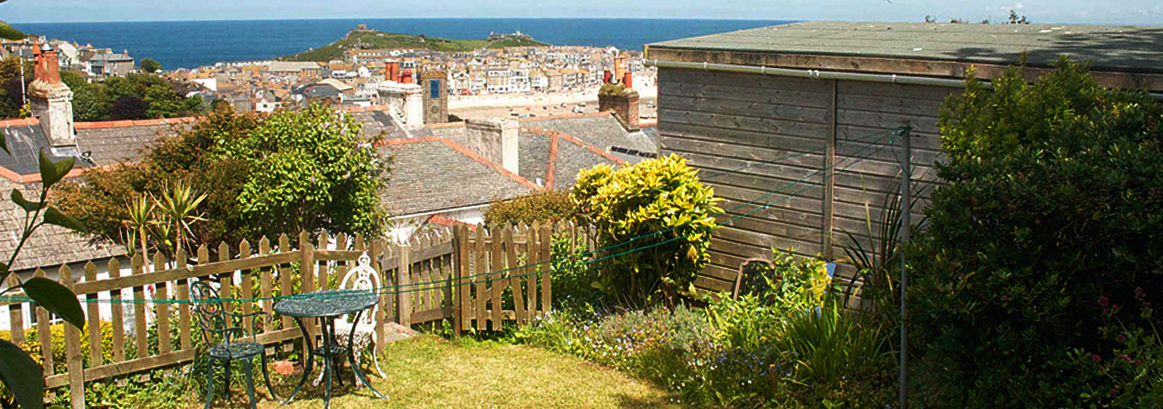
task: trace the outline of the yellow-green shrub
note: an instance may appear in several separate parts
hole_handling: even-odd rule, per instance
[[[601,246],[607,249],[598,256],[609,258],[595,286],[630,304],[666,302],[673,303],[676,296],[687,291],[693,282],[698,271],[709,262],[711,231],[716,225],[714,215],[720,212],[711,188],[699,182],[696,169],[690,168],[682,156],[672,155],[616,169],[605,164],[580,172],[570,196],[578,206],[581,219],[594,227]]]

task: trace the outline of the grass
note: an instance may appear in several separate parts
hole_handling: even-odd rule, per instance
[[[373,385],[380,391],[391,396],[387,401],[377,399],[366,389],[353,390],[350,386],[350,371],[345,371],[345,383],[332,400],[333,408],[569,408],[677,408],[681,406],[669,403],[671,396],[651,384],[581,359],[535,348],[468,339],[447,340],[432,336],[421,336],[387,345],[386,358],[380,362],[388,378],[371,377]],[[285,406],[260,397],[259,408],[322,408],[322,388],[313,387],[304,390],[293,404]],[[236,381],[230,407],[245,407],[245,392]],[[285,386],[276,386],[277,391],[284,395]],[[216,408],[224,404],[221,400],[215,400]],[[291,383],[289,379],[279,382],[284,385]],[[202,407],[192,402],[191,407]]]
[[[308,61],[325,62],[343,58],[345,51],[360,47],[372,49],[387,48],[426,49],[445,52],[455,52],[470,51],[482,48],[491,48],[495,49],[512,46],[544,46],[545,44],[529,39],[508,38],[494,41],[483,39],[450,39],[389,33],[374,31],[351,31],[343,38],[325,46],[294,55],[283,57],[283,59],[291,61]]]

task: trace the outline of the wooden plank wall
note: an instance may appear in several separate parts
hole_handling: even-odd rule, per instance
[[[942,102],[954,89],[918,86],[810,79],[666,68],[659,70],[659,129],[661,154],[678,153],[689,159],[692,166],[703,170],[702,177],[714,188],[724,210],[732,209],[720,221],[745,215],[715,231],[711,253],[713,262],[699,276],[696,286],[721,292],[731,289],[741,263],[752,257],[770,258],[772,249],[793,247],[800,256],[821,255],[830,260],[842,259],[847,239],[843,231],[866,232],[866,209],[876,221],[886,192],[898,189],[900,174],[892,146],[877,151],[887,140],[868,147],[875,138],[868,135],[893,130],[908,121],[914,128],[913,150],[914,178],[935,180],[932,163],[940,158],[936,118]],[[872,159],[854,163],[853,157],[871,155]],[[831,162],[836,172],[827,171]]]

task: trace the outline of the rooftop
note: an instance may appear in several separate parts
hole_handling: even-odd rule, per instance
[[[1017,25],[999,24],[884,23],[870,22],[803,22],[654,43],[647,46],[652,58],[671,59],[655,56],[658,49],[678,49],[708,51],[874,57],[897,59],[949,61],[1010,65],[1019,63],[1022,52],[1028,52],[1028,64],[1032,66],[1050,66],[1062,53],[1077,61],[1091,61],[1093,70],[1132,73],[1163,73],[1163,27],[1054,24]]]

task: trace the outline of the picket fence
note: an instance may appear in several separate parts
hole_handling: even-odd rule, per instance
[[[550,310],[552,302],[550,267],[552,238],[556,231],[575,241],[589,242],[584,232],[574,226],[533,224],[502,228],[460,227],[427,231],[402,244],[324,233],[314,237],[304,232],[298,235],[295,249],[286,234],[279,237],[275,248],[266,237],[258,242],[257,251],[245,240],[234,250],[222,242],[212,254],[206,246],[200,247],[192,259],[180,251],[171,260],[154,253],[150,269],[140,254],[129,259],[131,275],[121,276],[121,258],[107,260],[109,278],[97,279],[97,263],[86,263],[79,277],[66,265],[59,269],[59,281],[75,292],[85,308],[90,329],[105,316],[111,317],[112,337],[111,356],[106,357],[100,329],[87,332],[89,360],[82,355],[81,331],[67,324],[63,331],[67,370],[55,373],[52,353],[44,353],[42,365],[48,388],[68,386],[73,408],[84,408],[84,382],[132,375],[194,361],[197,354],[193,337],[200,336],[189,303],[191,280],[210,280],[219,283],[219,292],[229,308],[243,314],[261,310],[271,314],[278,297],[334,288],[364,252],[369,255],[383,285],[375,321],[376,352],[382,352],[386,324],[393,322],[408,326],[450,319],[457,332],[499,330],[507,320],[521,326]],[[11,342],[38,342],[42,351],[52,351],[53,337],[49,312],[30,303],[5,300],[11,319]],[[303,337],[291,318],[275,316],[256,337],[266,345],[288,344]],[[22,311],[35,307],[35,325],[39,328],[36,340],[26,340]],[[150,346],[150,326],[156,327],[156,343]],[[312,337],[320,334],[318,326],[307,326]],[[511,295],[512,309],[506,309],[505,293]],[[147,322],[147,308],[159,319]],[[136,356],[127,360],[126,349],[131,347]],[[126,309],[133,309],[131,322],[126,322]],[[153,286],[152,300],[146,297],[147,287]],[[176,316],[176,330],[171,329],[171,320]],[[33,275],[46,276],[39,268]]]

